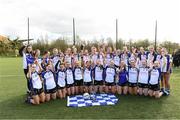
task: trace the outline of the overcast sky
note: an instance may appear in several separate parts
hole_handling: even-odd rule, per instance
[[[27,17],[31,18],[30,19],[30,37],[36,39],[47,34],[49,38],[55,39],[61,36],[70,36],[72,33],[72,18],[74,17],[76,21],[76,32],[81,38],[93,40],[95,38],[103,38],[110,37],[115,39],[115,20],[117,17],[119,24],[118,23],[119,30],[118,37],[126,40],[133,39],[143,39],[147,38],[154,41],[154,33],[155,21],[157,18],[158,24],[158,41],[170,40],[180,43],[180,0],[0,0],[0,34],[4,35],[13,36],[18,36],[21,38],[27,38]]]

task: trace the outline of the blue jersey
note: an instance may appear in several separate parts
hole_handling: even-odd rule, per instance
[[[128,81],[128,71],[127,73],[126,69],[124,69],[120,71],[119,74],[119,79],[118,83],[120,84],[124,84],[125,83]]]
[[[33,64],[35,60],[35,58],[30,54],[26,54],[26,56],[27,66],[29,64]]]

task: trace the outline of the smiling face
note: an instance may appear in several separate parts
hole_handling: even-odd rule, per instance
[[[31,69],[32,67],[32,72],[35,72],[36,70],[36,64],[32,64]]]
[[[147,64],[146,60],[142,60],[142,64],[145,68],[147,65]]]
[[[27,47],[27,52],[30,52],[28,53],[32,52],[32,46],[30,45],[28,46]]]
[[[130,62],[131,67],[135,67],[135,62],[136,61],[132,60]]]
[[[53,50],[53,55],[57,55],[58,54],[58,50],[59,49],[55,48]]]
[[[140,52],[143,53],[144,53],[144,48],[142,47],[140,47]]]
[[[112,60],[110,60],[110,66],[114,66],[114,61]]]
[[[154,67],[159,67],[159,62],[157,61],[154,62]]]
[[[161,55],[164,56],[168,53],[167,52],[165,48],[162,48],[161,51]]]
[[[153,46],[149,46],[149,50],[151,53],[154,52],[154,47]]]
[[[60,68],[62,71],[65,67],[64,64],[60,64]]]
[[[89,67],[90,65],[90,61],[87,61],[86,63],[86,67]]]

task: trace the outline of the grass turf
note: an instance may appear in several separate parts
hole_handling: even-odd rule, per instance
[[[171,95],[167,97],[165,96],[159,99],[149,98],[151,97],[135,96],[129,96],[131,95],[123,96],[118,96],[120,101],[114,106],[97,106],[93,107],[73,108],[66,107],[66,100],[57,100],[35,106],[24,103],[25,94],[26,88],[26,81],[23,73],[22,64],[22,58],[0,58],[0,118],[5,118],[9,119],[11,118],[15,118],[19,119],[24,118],[24,119],[29,118],[34,119],[32,118],[40,119],[44,118],[45,119],[52,118],[56,119],[57,118],[72,118],[76,119],[83,118],[83,119],[88,118],[106,119],[113,118],[134,118],[141,119],[145,118],[149,119],[153,118],[154,119],[161,119],[159,118],[165,119],[180,118],[180,94],[179,90],[180,82],[180,69],[175,69],[171,77]]]

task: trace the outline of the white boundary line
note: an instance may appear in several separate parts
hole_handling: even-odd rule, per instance
[[[20,77],[25,75],[0,75],[0,78],[9,77]]]

